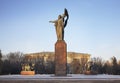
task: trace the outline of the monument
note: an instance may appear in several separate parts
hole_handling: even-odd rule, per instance
[[[97,69],[98,68],[94,65],[93,61],[88,61],[85,65],[85,69],[84,74],[87,75],[97,75],[98,74]]]
[[[67,24],[68,19],[69,17],[67,9],[64,9],[64,14],[58,16],[58,19],[53,21],[49,21],[49,22],[54,23],[56,31],[57,38],[57,42],[55,44],[55,76],[66,76],[67,74],[67,45],[64,39],[64,30]]]
[[[67,75],[66,71],[67,69],[66,64],[67,66],[67,45],[64,40],[64,29],[67,23],[67,21],[69,17],[67,10],[66,8],[63,15],[59,15],[58,19],[55,21],[51,21],[49,22],[55,23],[56,32],[57,36],[57,42],[55,44],[55,74],[56,76],[54,77],[49,74],[45,75],[44,74],[40,75],[41,74],[37,75],[33,75],[35,74],[34,69],[34,64],[31,64],[31,65],[28,63],[23,64],[22,67],[21,75],[0,75],[0,83],[120,83],[120,76],[118,75],[99,74],[94,76],[92,75],[91,74],[91,73],[96,74],[96,72],[93,73],[93,72],[95,69],[94,64],[92,62],[88,62],[88,64],[86,64],[86,68],[87,68],[85,73],[88,75],[78,74],[71,74],[73,75],[68,77],[65,75]],[[25,75],[32,75],[30,76],[23,76]],[[61,76],[66,76],[64,77],[59,77]],[[66,17],[66,21],[65,19]]]
[[[34,66],[36,64],[32,64],[31,66],[28,64],[22,64],[22,71],[19,73],[22,75],[35,75]]]

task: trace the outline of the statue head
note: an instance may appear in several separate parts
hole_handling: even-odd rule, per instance
[[[59,15],[58,18],[59,19],[63,16]]]

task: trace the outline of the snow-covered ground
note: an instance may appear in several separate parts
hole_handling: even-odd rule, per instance
[[[109,75],[101,74],[95,75],[91,75],[77,74],[69,74],[66,76],[55,76],[52,74],[47,74],[49,75],[45,74],[41,75],[39,74],[35,74],[37,75],[0,75],[0,80],[8,80],[6,79],[11,80],[9,79],[14,80],[14,79],[21,80],[31,79],[34,80],[56,80],[60,79],[67,80],[74,80],[72,79],[79,80],[99,80],[97,79],[102,80],[120,80],[120,75]]]

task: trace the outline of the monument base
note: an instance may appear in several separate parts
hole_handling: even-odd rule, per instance
[[[87,75],[97,75],[99,73],[95,71],[85,71],[84,74]]]
[[[35,71],[21,71],[21,73],[19,74],[24,75],[35,75]]]
[[[67,46],[64,40],[58,40],[55,45],[55,76],[66,76],[67,74]]]

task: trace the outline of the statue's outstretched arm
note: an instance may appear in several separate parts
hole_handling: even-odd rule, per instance
[[[51,23],[56,23],[58,21],[56,20],[54,21],[48,21]]]

